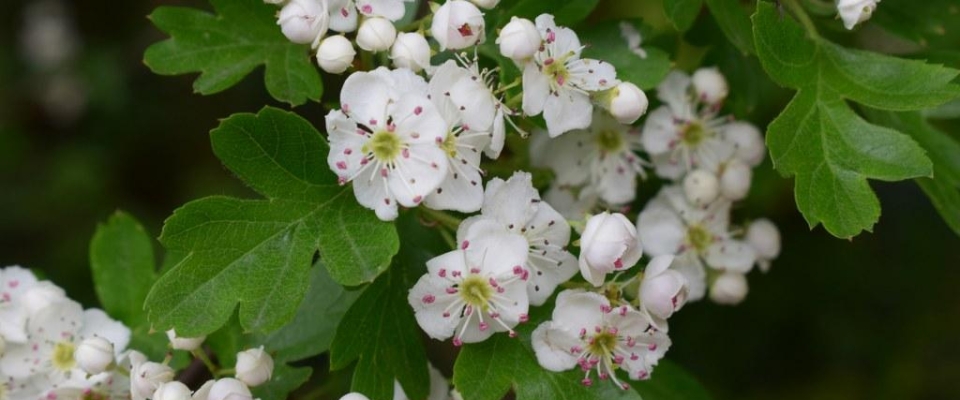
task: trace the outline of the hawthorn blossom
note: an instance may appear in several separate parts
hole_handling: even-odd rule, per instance
[[[689,284],[689,299],[693,301],[701,299],[706,291],[706,272],[704,265],[716,270],[745,273],[750,270],[756,259],[756,254],[753,248],[743,241],[732,237],[729,224],[730,203],[726,201],[717,201],[704,208],[692,207],[679,186],[666,186],[650,201],[639,215],[637,229],[646,251],[652,256],[667,255],[676,255],[672,268],[684,274]]]
[[[420,278],[409,293],[408,301],[414,309],[417,322],[430,337],[441,340],[453,337],[454,346],[483,341],[496,332],[508,331],[511,337],[517,335],[513,329],[519,322],[526,322],[529,303],[526,287],[531,272],[523,267],[527,260],[528,245],[522,236],[510,232],[494,221],[480,220],[470,225],[477,238],[475,242],[462,241],[460,248],[436,257],[427,262],[428,273]]]
[[[675,258],[671,255],[661,255],[653,258],[644,270],[638,293],[641,309],[650,315],[652,323],[660,330],[667,332],[668,328],[666,321],[686,303],[689,291],[687,280],[679,271],[668,269]]]
[[[482,12],[473,4],[464,0],[448,0],[435,11],[430,29],[431,34],[440,46],[441,51],[449,49],[463,49],[481,43],[485,36],[485,24]]]
[[[629,385],[619,380],[616,373],[621,369],[627,373],[630,379],[637,380],[649,378],[653,368],[664,355],[671,343],[666,334],[656,329],[644,313],[638,311],[627,305],[612,305],[608,299],[600,294],[575,290],[566,290],[558,296],[552,319],[538,326],[532,335],[532,344],[539,363],[548,370],[558,372],[568,370],[578,365],[585,374],[582,383],[587,386],[593,385],[593,372],[601,380],[611,379],[619,388],[627,389]]]
[[[406,207],[417,206],[444,181],[448,167],[447,155],[441,147],[449,128],[446,122],[426,95],[426,82],[408,69],[388,70],[382,67],[374,71],[353,73],[345,82],[341,94],[341,110],[332,110],[325,118],[330,141],[329,166],[338,175],[341,185],[352,181],[354,192],[360,204],[375,211],[381,220],[394,220],[398,214],[397,203]]]
[[[839,16],[842,20],[846,29],[851,30],[858,24],[870,19],[880,0],[838,0],[836,5]]]
[[[606,90],[619,84],[614,67],[610,64],[599,60],[580,58],[582,46],[576,33],[569,28],[556,26],[553,15],[543,14],[536,18],[536,24],[541,36],[542,44],[531,61],[526,62],[523,67],[523,111],[529,115],[538,115],[543,113],[550,137],[555,137],[574,129],[584,129],[591,125],[593,106],[590,100],[590,92]]]
[[[581,274],[586,281],[598,287],[602,285],[607,274],[616,271],[624,271],[635,265],[642,256],[642,247],[637,235],[636,227],[622,214],[605,212],[593,216],[588,220],[581,236],[580,243],[581,250],[579,260],[579,266]]]
[[[715,278],[710,287],[709,297],[714,302],[718,304],[729,305],[735,305],[741,302],[746,296],[749,290],[747,280],[745,274],[736,272],[724,272]]]
[[[300,44],[311,44],[311,48],[316,48],[328,30],[330,19],[326,0],[291,0],[281,8],[277,17],[282,33],[292,42]]]
[[[506,181],[498,178],[491,179],[486,186],[481,214],[464,220],[458,229],[457,236],[459,242],[477,243],[482,240],[486,230],[476,229],[472,226],[481,221],[494,221],[508,231],[522,236],[528,245],[526,262],[523,267],[531,272],[527,285],[529,300],[531,305],[542,305],[554,291],[558,285],[570,279],[577,271],[577,260],[566,248],[570,239],[570,227],[565,218],[540,198],[539,194],[532,184],[531,174],[524,172],[517,172]]]

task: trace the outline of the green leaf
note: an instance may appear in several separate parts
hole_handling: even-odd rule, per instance
[[[873,122],[908,133],[927,151],[930,158],[933,162],[934,170],[934,178],[919,178],[915,180],[931,201],[946,223],[956,234],[960,236],[960,144],[943,132],[939,131],[929,124],[918,112],[900,113],[885,112],[869,109],[864,111]]]
[[[504,15],[509,16],[514,16],[523,18],[534,19],[541,14],[548,13],[554,15],[557,26],[573,26],[587,18],[593,10],[598,4],[600,0],[553,0],[549,1],[537,0],[521,0]],[[497,26],[503,26],[510,19],[506,18]]]
[[[651,400],[708,400],[712,398],[704,387],[692,376],[685,370],[669,360],[661,360],[657,366],[650,380],[640,382],[634,385],[635,389],[644,399]]]
[[[264,65],[266,89],[276,100],[299,106],[309,100],[319,101],[322,93],[322,81],[310,58],[308,46],[292,43],[284,36],[276,23],[277,7],[258,1],[210,0],[216,11],[216,15],[192,8],[163,6],[156,9],[149,17],[160,30],[170,35],[170,39],[152,45],[145,51],[144,62],[153,72],[163,75],[176,75],[194,72],[201,72],[194,84],[194,91],[206,95],[222,91],[236,84],[260,65]]]
[[[646,54],[646,58],[631,51],[625,38],[621,33],[621,24],[630,24],[640,32],[645,41],[652,32],[638,21],[626,20],[623,21],[608,21],[580,31],[581,42],[586,46],[583,52],[583,57],[598,59],[611,63],[616,68],[619,79],[633,83],[642,89],[647,90],[654,88],[660,83],[670,70],[671,64],[668,54],[657,48],[641,42],[641,48]]]
[[[926,47],[956,48],[960,35],[960,7],[955,0],[927,0],[923,1],[907,0],[883,0],[883,7],[878,7],[871,18],[870,22],[878,24],[888,31]]]
[[[223,163],[254,189],[266,196],[268,200],[244,200],[219,196],[213,196],[191,202],[178,209],[166,222],[160,240],[169,250],[184,252],[184,257],[154,285],[147,299],[149,318],[159,330],[175,326],[182,336],[197,336],[213,332],[228,320],[239,302],[239,321],[246,331],[273,331],[292,319],[308,288],[311,261],[317,249],[334,280],[345,285],[357,285],[371,281],[387,268],[399,245],[395,227],[377,219],[375,215],[357,204],[350,188],[338,185],[336,176],[324,165],[312,159],[324,159],[330,148],[308,122],[295,114],[267,107],[257,114],[238,114],[224,120],[211,134],[214,151]]]
[[[699,13],[702,6],[703,0],[663,0],[663,4],[665,13],[676,29],[682,32],[689,30]]]
[[[738,0],[706,0],[706,3],[712,15],[728,40],[736,46],[739,50],[745,54],[753,54],[755,51],[752,30],[752,26],[749,16],[755,2],[751,2],[750,13]]]
[[[252,393],[255,398],[263,400],[283,400],[289,398],[289,394],[307,382],[313,372],[311,368],[307,367],[299,368],[289,366],[285,364],[277,364],[274,370],[270,380],[259,386],[251,388]]]
[[[781,18],[773,4],[761,2],[753,19],[757,53],[764,68],[777,83],[799,91],[784,111],[768,126],[767,141],[775,168],[786,176],[796,176],[795,195],[798,206],[811,228],[821,223],[833,236],[848,238],[872,229],[880,214],[879,201],[867,182],[867,178],[889,181],[928,176],[932,175],[932,165],[921,147],[908,137],[894,130],[870,124],[855,113],[844,100],[849,99],[872,107],[894,110],[918,109],[935,106],[960,95],[960,86],[950,83],[959,71],[925,63],[843,48],[818,37],[810,38],[798,24],[789,18]]]
[[[156,279],[155,260],[152,240],[138,221],[125,212],[116,211],[106,223],[98,226],[90,245],[90,260],[95,290],[103,308],[108,314],[129,326],[137,326],[146,321],[143,312],[143,304],[152,284]]]

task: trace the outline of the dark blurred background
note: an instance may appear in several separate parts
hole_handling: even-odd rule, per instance
[[[161,1],[5,1],[0,10],[0,265],[20,264],[40,271],[87,305],[95,305],[88,268],[87,245],[96,225],[118,208],[136,215],[155,236],[163,221],[180,204],[210,194],[253,195],[219,165],[210,148],[207,132],[230,113],[256,111],[265,104],[280,106],[265,93],[260,71],[223,93],[205,97],[191,93],[192,76],[164,77],[152,74],[141,62],[144,48],[164,37],[145,18]],[[945,225],[913,182],[873,184],[883,203],[883,217],[873,231],[849,241],[835,239],[819,228],[810,230],[796,209],[792,196],[792,181],[780,178],[767,162],[758,172],[752,196],[738,211],[741,217],[767,216],[779,225],[784,239],[783,252],[769,273],[750,275],[751,291],[746,302],[734,308],[704,303],[690,304],[671,321],[672,349],[667,356],[690,370],[719,399],[960,399],[960,241]],[[738,98],[738,82],[732,80],[731,109],[763,125],[791,94],[770,88],[752,107]],[[727,60],[728,50],[684,45],[678,64],[700,62],[741,63],[764,79],[752,60]],[[320,127],[323,111],[318,104],[309,104],[295,109]],[[203,1],[163,1],[167,3],[209,8]],[[942,127],[956,134],[957,124],[944,123]],[[613,1],[615,7],[634,7],[627,1]],[[646,13],[651,6],[638,3],[638,13]]]

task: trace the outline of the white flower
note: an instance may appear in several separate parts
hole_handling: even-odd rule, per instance
[[[252,400],[253,397],[247,385],[239,380],[231,378],[223,378],[218,380],[210,387],[207,400]]]
[[[329,24],[329,29],[335,31],[343,33],[353,32],[357,29],[358,21],[358,14],[354,0],[328,0]]]
[[[186,385],[178,381],[171,381],[160,384],[152,396],[152,400],[191,400],[192,393]]]
[[[720,128],[723,139],[727,142],[732,143],[734,149],[734,157],[742,161],[752,167],[755,167],[763,161],[766,153],[766,149],[763,138],[759,130],[753,125],[747,122],[733,121],[724,125]]]
[[[736,158],[734,158],[727,162],[722,164],[719,181],[719,190],[721,195],[727,200],[736,201],[746,198],[752,184],[752,170],[748,165]]]
[[[130,374],[130,391],[133,400],[143,400],[152,397],[161,385],[173,380],[175,373],[171,367],[160,363],[148,361],[138,362],[134,361]]]
[[[381,220],[393,220],[398,216],[397,204],[413,208],[437,188],[446,176],[448,165],[446,153],[440,148],[448,131],[447,124],[426,95],[426,82],[407,68],[389,71],[382,67],[374,71],[353,73],[346,81],[341,92],[342,110],[333,110],[325,117],[331,148],[328,158],[329,167],[339,175],[342,184],[353,180],[354,192],[360,204],[375,211]]]
[[[76,349],[74,356],[78,365],[86,372],[90,374],[97,374],[105,371],[115,363],[115,356],[114,345],[108,340],[104,338],[95,336],[83,340]]]
[[[366,18],[360,26],[357,34],[356,43],[361,49],[373,52],[376,52],[388,50],[393,44],[396,38],[397,32],[392,22],[384,18]]]
[[[699,207],[705,206],[714,201],[720,194],[720,182],[714,173],[701,169],[696,169],[687,174],[682,181],[683,189],[687,199],[693,204]]]
[[[251,387],[259,385],[267,381],[271,378],[273,372],[274,364],[272,357],[263,350],[263,345],[255,349],[248,349],[237,353],[236,369],[236,378]]]
[[[448,394],[450,390],[450,385],[445,377],[433,365],[428,363],[428,368],[430,380],[430,391],[427,400],[448,400]],[[409,398],[403,390],[399,382],[395,380],[394,383],[394,391],[393,400],[409,400]]]
[[[757,261],[759,268],[762,272],[767,272],[770,267],[770,262],[778,257],[781,249],[781,238],[780,233],[776,226],[768,219],[762,218],[754,221],[748,226],[745,239],[753,248],[757,255]]]
[[[615,205],[628,203],[636,199],[638,175],[644,177],[643,162],[634,152],[641,149],[641,137],[638,131],[613,119],[610,115],[599,111],[594,114],[590,127],[585,130],[575,130],[555,139],[547,139],[546,135],[535,134],[532,139],[531,148],[531,157],[534,165],[550,167],[556,174],[555,184],[562,186],[577,187],[585,187],[588,192],[595,193],[606,202]]]
[[[632,124],[647,111],[649,101],[645,93],[638,87],[632,83],[628,82],[621,82],[615,87],[604,93],[601,104],[619,122],[623,124]]]
[[[644,314],[626,305],[612,306],[608,299],[596,293],[568,290],[560,293],[557,299],[552,320],[542,324],[532,333],[532,344],[540,365],[549,370],[559,372],[578,366],[586,373],[582,383],[588,386],[594,384],[591,376],[595,370],[601,380],[612,379],[615,384],[624,389],[629,387],[617,379],[616,372],[621,369],[628,373],[630,380],[648,379],[653,368],[663,356],[671,344],[666,334],[654,328]]]
[[[867,20],[871,17],[880,0],[837,0],[837,7],[839,15],[843,22],[846,29],[851,30],[858,24]]]
[[[505,57],[518,61],[529,59],[538,51],[541,44],[541,37],[539,32],[533,22],[524,18],[512,17],[510,21],[500,31],[495,43],[499,45],[500,53]]]
[[[588,221],[580,240],[581,251],[579,261],[580,272],[586,281],[598,287],[602,285],[607,273],[629,269],[637,263],[642,255],[642,248],[635,226],[622,214],[605,212],[591,217]]]
[[[209,396],[210,390],[216,382],[215,380],[208,380],[198,389],[194,393],[191,400],[208,400]]]
[[[192,351],[200,347],[206,338],[205,336],[194,338],[184,338],[178,336],[173,328],[165,332],[173,349],[181,350]]]
[[[633,53],[642,59],[647,59],[647,52],[641,48],[642,41],[642,37],[640,33],[632,23],[623,20],[619,25],[621,37],[626,41],[628,49]]]
[[[716,104],[722,102],[727,96],[729,92],[729,88],[725,78],[716,67],[710,68],[701,68],[695,71],[692,77],[692,85],[697,97],[698,101],[708,104]]]
[[[522,235],[528,243],[528,255],[524,267],[531,272],[527,285],[529,300],[532,305],[542,305],[554,291],[558,285],[570,279],[577,271],[576,258],[566,250],[570,237],[570,227],[565,218],[552,208],[550,204],[542,201],[537,191],[532,185],[532,176],[525,172],[517,172],[506,181],[498,178],[491,179],[486,186],[481,214],[467,219],[461,224],[457,234],[458,242],[476,243],[484,239],[481,235],[486,232],[482,230],[474,230],[472,226],[476,221],[487,220],[495,221],[508,231]]]
[[[593,106],[590,100],[589,92],[607,90],[619,84],[614,67],[610,64],[602,61],[580,58],[582,46],[575,32],[565,27],[556,27],[552,14],[543,14],[536,18],[536,24],[541,36],[542,44],[532,61],[526,63],[523,68],[523,111],[530,116],[542,113],[551,137],[556,137],[570,130],[587,128],[591,122]]]
[[[357,0],[357,9],[364,15],[368,17],[381,17],[386,18],[392,21],[396,21],[402,19],[405,13],[405,7],[404,2],[411,2],[414,0]]]
[[[649,201],[639,216],[637,228],[641,241],[649,255],[656,256],[668,254],[677,256],[672,266],[687,278],[690,290],[689,299],[693,301],[698,300],[704,296],[706,289],[704,263],[713,269],[745,273],[749,271],[756,259],[754,249],[744,242],[733,238],[729,230],[730,201],[716,201],[705,208],[692,207],[687,200],[681,188],[677,186],[665,186],[655,198]]]
[[[36,278],[30,270],[15,266],[8,266],[0,270],[0,340],[16,343],[26,342],[26,310],[21,305],[21,298],[25,292],[37,283]]]
[[[278,16],[278,22],[284,35],[292,42],[302,44],[312,43],[312,47],[316,47],[328,29],[329,19],[326,0],[290,0],[281,10]]]
[[[50,281],[40,281],[31,286],[22,293],[20,300],[20,306],[25,312],[28,317],[52,305],[68,300],[65,291]]]
[[[340,400],[370,400],[369,398],[362,394],[358,392],[351,392],[341,397]]]
[[[554,185],[547,190],[543,197],[546,202],[550,204],[567,220],[584,220],[596,210],[600,202],[599,196],[588,187],[582,189],[578,189]]]
[[[434,71],[430,83],[430,94],[432,99],[445,115],[457,114],[465,130],[487,133],[489,139],[483,150],[487,156],[494,159],[498,157],[503,147],[505,138],[505,121],[509,121],[507,116],[513,114],[493,92],[491,88],[493,77],[491,71],[486,69],[480,70],[476,60],[469,61],[457,55],[458,61],[449,60]]]
[[[494,8],[498,4],[500,0],[470,0],[470,1],[478,6],[486,9],[490,9]]]
[[[452,337],[454,345],[483,341],[496,332],[509,331],[511,336],[515,336],[514,327],[519,323],[527,320],[528,300],[526,284],[531,272],[523,267],[527,259],[527,242],[523,237],[507,231],[498,223],[488,220],[480,220],[470,225],[477,238],[476,242],[462,242],[461,248],[436,257],[427,262],[428,273],[419,279],[410,292],[408,299],[415,312],[416,319],[423,330],[432,338],[442,340]]]
[[[746,296],[748,292],[748,286],[746,277],[743,273],[731,272],[725,272],[717,277],[711,286],[709,295],[711,300],[718,304],[731,305],[735,305],[741,302]]]
[[[641,308],[650,314],[654,325],[665,333],[668,329],[666,321],[676,311],[682,308],[686,302],[689,291],[686,278],[679,271],[668,269],[675,258],[671,255],[661,255],[653,258],[644,271],[638,294],[641,303]]]
[[[410,69],[416,72],[426,69],[430,67],[430,56],[431,50],[425,37],[419,33],[414,32],[410,33],[400,33],[397,37],[391,49],[391,59],[396,67]]]
[[[440,45],[440,50],[453,49],[461,49],[481,43],[485,35],[485,23],[481,11],[472,3],[462,0],[449,0],[437,9],[434,14],[430,30],[433,37]]]
[[[341,35],[334,35],[323,40],[318,47],[316,56],[318,64],[325,72],[336,74],[341,74],[353,64],[356,53],[350,40]]]

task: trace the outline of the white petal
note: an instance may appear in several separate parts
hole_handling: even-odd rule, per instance
[[[404,3],[400,0],[357,0],[357,8],[364,16],[383,17],[395,21],[403,18],[405,10]]]
[[[499,156],[504,146],[506,134],[504,107],[502,104],[497,110],[494,117],[489,146],[484,149],[484,153],[491,159],[497,159]]]
[[[120,322],[112,319],[102,310],[98,309],[88,309],[83,312],[83,327],[79,333],[80,340],[95,336],[104,338],[112,343],[117,356],[126,348],[130,341],[131,333],[130,329]]]
[[[593,179],[593,183],[596,185],[597,191],[603,200],[610,204],[625,204],[631,202],[636,198],[637,190],[637,173],[634,167],[625,162],[622,155],[616,154],[608,154],[604,159],[599,162],[597,174],[600,175]]]
[[[646,267],[644,271],[644,276],[656,276],[661,274],[669,268],[673,261],[675,257],[672,255],[660,255],[654,257]]]
[[[369,124],[373,121],[382,126],[386,123],[384,119],[390,97],[391,83],[378,74],[363,72],[357,72],[350,75],[345,81],[341,91],[341,105],[344,112],[356,121],[362,124]]]
[[[579,129],[584,129],[590,126],[592,119],[593,106],[586,94],[567,89],[560,89],[556,95],[548,96],[544,105],[544,116],[550,136],[555,137],[572,130]]]
[[[465,252],[459,249],[442,254],[431,259],[426,262],[428,273],[432,276],[444,277],[445,276],[453,276],[454,272],[458,275],[466,274],[469,269],[466,264]]]
[[[408,301],[414,310],[417,322],[424,331],[433,339],[444,340],[453,336],[456,328],[460,321],[459,313],[451,313],[444,318],[444,311],[457,297],[446,295],[445,290],[449,281],[430,275],[423,275],[409,292]]]
[[[748,273],[756,259],[756,254],[752,247],[740,240],[727,239],[723,241],[713,243],[709,248],[705,257],[706,261],[712,268],[725,270],[740,273]]]
[[[649,254],[655,256],[671,254],[677,254],[686,236],[687,227],[676,213],[664,206],[655,205],[649,206],[639,215],[637,227],[638,235],[646,250]]]
[[[358,203],[369,209],[373,209],[381,220],[388,221],[394,220],[398,215],[397,203],[395,197],[388,189],[386,179],[382,177],[377,169],[371,167],[363,171],[353,182],[354,193],[357,199]]]
[[[458,80],[455,84],[448,88],[450,95],[450,100],[454,103],[461,114],[463,122],[472,130],[480,132],[486,132],[491,131],[496,111],[496,104],[492,95],[479,76],[469,76]]]
[[[591,59],[580,59],[578,60],[569,61],[566,65],[570,73],[569,83],[578,88],[589,91],[600,91],[610,89],[621,83],[617,78],[615,67],[611,64],[603,61]]]
[[[473,222],[464,236],[468,244],[466,248],[468,264],[479,266],[484,273],[498,276],[502,274],[511,274],[515,266],[522,266],[526,264],[529,247],[526,239],[519,235],[510,233],[498,222],[486,219]]]
[[[473,166],[461,164],[459,160],[449,160],[449,165],[446,176],[437,189],[426,196],[424,202],[427,207],[437,210],[452,210],[467,213],[475,212],[481,209],[483,198],[482,178],[478,170]]]
[[[688,91],[691,83],[691,79],[687,74],[680,71],[674,70],[657,86],[657,97],[667,105],[671,109],[673,114],[679,117],[683,117],[687,114],[690,107],[690,95]]]
[[[509,229],[518,230],[526,225],[536,212],[539,206],[540,198],[539,194],[532,185],[532,176],[525,172],[517,172],[506,181],[497,178],[489,180],[484,195],[484,203],[481,210],[482,214],[497,220]]]
[[[330,149],[327,160],[329,167],[344,181],[354,176],[361,167],[361,160],[366,157],[361,148],[368,139],[366,135],[358,132],[356,123],[339,110],[333,110],[325,117]]]
[[[688,251],[676,258],[671,267],[681,273],[687,281],[689,289],[688,301],[696,301],[702,299],[706,292],[706,272],[699,258],[692,252]]]
[[[649,114],[643,128],[642,139],[642,143],[644,148],[649,154],[654,155],[665,154],[671,150],[673,144],[680,140],[680,132],[675,123],[673,115],[667,107],[659,107]]]
[[[353,0],[345,1],[341,1],[337,2],[338,4],[331,3],[329,10],[330,14],[329,29],[335,31],[343,33],[352,32],[356,30],[358,25],[358,14]]]
[[[579,345],[579,341],[575,336],[565,329],[558,327],[552,321],[548,321],[538,326],[532,334],[531,343],[539,363],[542,367],[550,371],[559,372],[571,369],[577,364],[578,357],[570,352],[572,347]]]
[[[550,87],[549,78],[541,72],[537,64],[533,62],[527,62],[524,66],[523,72],[522,85],[523,92],[522,107],[524,113],[529,116],[534,116],[543,112],[545,103],[550,96]]]
[[[569,280],[578,272],[577,258],[567,251],[555,249],[547,250],[545,255],[541,249],[531,248],[531,253],[528,257],[527,265],[531,272],[527,288],[530,304],[536,306],[543,305],[560,284]],[[545,259],[543,257],[558,261],[556,262]]]
[[[590,132],[585,130],[575,130],[554,139],[550,139],[543,149],[540,157],[544,158],[544,164],[552,169],[556,174],[555,184],[563,186],[577,186],[588,182],[590,171],[590,156],[595,157],[594,135]],[[540,135],[544,140],[548,140],[545,136]]]
[[[565,290],[559,294],[556,300],[556,305],[552,317],[554,322],[560,327],[568,330],[572,332],[579,332],[583,329],[591,332],[595,326],[602,325],[604,313],[603,309],[610,306],[609,301],[603,296],[597,293],[578,290]]]

